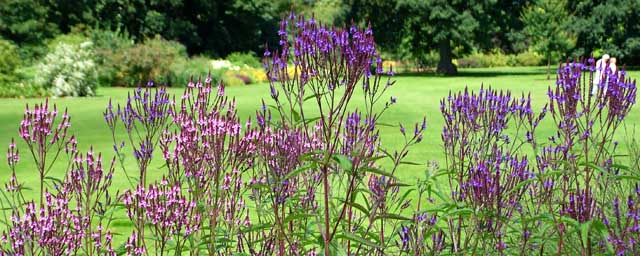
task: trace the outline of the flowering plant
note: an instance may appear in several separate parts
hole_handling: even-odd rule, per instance
[[[207,77],[189,81],[182,95],[176,97],[150,83],[135,90],[120,104],[109,102],[103,115],[111,134],[115,156],[107,169],[99,152],[79,152],[76,138],[68,132],[72,121],[65,111],[61,116],[48,102],[27,108],[18,132],[37,166],[40,201],[26,199],[22,192],[28,188],[16,176],[16,164],[22,159],[13,139],[6,154],[12,174],[3,191],[0,205],[5,212],[0,254],[21,255],[119,255],[184,255],[376,255],[487,254],[637,254],[639,191],[636,171],[622,165],[614,135],[635,103],[637,90],[635,82],[627,79],[623,70],[616,73],[605,71],[597,94],[592,95],[594,61],[564,63],[559,68],[556,84],[548,89],[549,101],[538,112],[530,95],[513,96],[510,91],[485,88],[452,92],[440,102],[444,124],[441,135],[445,160],[442,167],[431,161],[423,179],[414,184],[403,183],[395,174],[407,164],[418,164],[405,160],[412,146],[421,142],[427,125],[426,118],[410,126],[400,124],[397,128],[405,141],[396,149],[383,148],[379,130],[384,113],[398,101],[385,93],[394,85],[392,68],[384,69],[369,28],[326,27],[311,19],[291,13],[281,21],[279,46],[265,51],[263,63],[270,86],[270,100],[263,100],[254,117],[244,120],[238,115],[235,99],[225,96],[225,85]],[[124,192],[115,191],[111,186],[118,163],[129,186]],[[67,155],[66,172],[62,179],[51,176],[50,170]],[[114,232],[113,221],[121,216],[132,226],[124,235]],[[538,128],[546,119],[554,131],[548,139],[541,139]],[[129,155],[136,161],[133,170],[124,163]],[[352,102],[358,96],[365,100],[362,106]],[[114,246],[114,236],[121,236],[122,244]]]

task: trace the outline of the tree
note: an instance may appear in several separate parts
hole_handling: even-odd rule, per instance
[[[484,51],[489,51],[498,49],[505,53],[518,53],[528,49],[528,45],[526,41],[523,37],[522,32],[524,25],[518,14],[522,12],[526,7],[530,5],[531,0],[513,0],[511,1],[496,1],[485,6],[483,11],[483,15],[479,15],[475,16],[479,23],[481,28],[475,30],[475,39],[477,48]]]
[[[547,79],[550,79],[550,68],[553,56],[563,56],[574,46],[575,40],[567,28],[567,25],[570,20],[570,16],[566,8],[566,1],[562,0],[540,0],[528,7],[521,15],[523,21],[525,25],[524,32],[530,38],[538,52],[543,53],[547,61]]]
[[[36,50],[44,50],[41,46],[45,39],[50,38],[59,33],[58,25],[51,22],[48,17],[49,9],[42,1],[34,0],[0,0],[0,36],[4,38],[12,41],[20,46],[19,50],[23,59],[31,59],[35,55],[42,54]]]
[[[369,23],[374,31],[375,39],[376,44],[385,51],[395,54],[400,54],[399,51],[404,50],[399,45],[403,36],[404,19],[408,13],[401,13],[396,8],[397,4],[397,0],[350,0],[349,5],[350,9],[347,15],[347,20],[360,22],[359,26],[365,26]]]
[[[403,41],[406,46],[410,48],[412,53],[416,55],[425,55],[429,50],[434,48],[438,49],[440,59],[437,66],[437,72],[442,74],[453,75],[457,73],[457,69],[452,61],[454,57],[454,48],[461,49],[463,52],[471,50],[474,40],[474,34],[481,25],[476,17],[483,14],[486,7],[484,3],[479,1],[445,0],[399,0],[397,8],[399,12],[406,13],[404,27],[405,31]]]
[[[572,11],[571,21],[569,25],[570,30],[576,35],[576,46],[573,52],[573,56],[581,56],[593,54],[596,55],[607,53],[618,58],[624,63],[637,65],[640,64],[640,23],[636,22],[640,19],[640,0],[622,0],[618,1],[570,1],[567,8]]]

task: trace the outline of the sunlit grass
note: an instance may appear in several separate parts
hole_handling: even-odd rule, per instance
[[[396,125],[402,123],[409,127],[426,116],[428,125],[422,143],[412,148],[407,160],[423,164],[403,166],[396,174],[403,183],[414,184],[418,178],[423,177],[427,162],[434,160],[442,163],[443,155],[440,134],[443,122],[439,109],[441,99],[447,96],[450,91],[464,90],[466,85],[472,90],[476,90],[482,86],[511,91],[514,96],[531,93],[535,110],[540,110],[547,101],[546,93],[548,86],[553,85],[556,80],[546,80],[545,68],[529,67],[527,68],[502,68],[462,70],[460,77],[443,77],[430,74],[420,75],[400,75],[396,77],[397,83],[387,92],[387,97],[398,97],[398,102],[382,117],[381,122],[394,126],[380,126],[380,137],[384,148],[392,151],[402,146],[403,139]],[[69,132],[77,137],[80,150],[84,152],[92,146],[95,152],[102,152],[106,166],[114,155],[111,133],[103,119],[102,113],[109,100],[113,99],[115,104],[124,102],[130,89],[118,88],[100,88],[98,97],[89,98],[68,98],[50,99],[51,103],[57,104],[59,110],[68,109],[72,124]],[[27,192],[27,198],[35,198],[38,175],[35,165],[27,152],[26,146],[18,137],[18,128],[26,104],[32,105],[45,99],[0,99],[0,146],[7,146],[12,137],[16,137],[22,155],[17,171],[18,179],[35,189]],[[264,84],[226,88],[227,95],[235,97],[239,114],[243,121],[254,115],[256,109],[260,108],[262,98],[271,103],[268,86]],[[626,121],[627,131],[640,134],[640,129],[634,126],[640,122],[640,110],[637,106],[630,114]],[[120,191],[131,188],[121,168],[117,168],[112,188]],[[150,177],[157,179],[166,172],[159,157],[151,164]],[[553,126],[548,117],[541,125],[536,135],[545,138],[552,134]],[[10,173],[5,161],[0,166],[0,181],[7,181]],[[621,129],[614,138],[622,143],[621,154],[625,154],[625,129]],[[52,175],[60,178],[65,172],[62,158],[59,165],[54,168]],[[128,219],[114,223],[116,229],[128,229]],[[135,169],[133,158],[129,156],[125,163],[129,170]],[[182,92],[182,88],[173,88],[168,91],[179,98]],[[361,107],[362,102],[355,94],[353,108]],[[640,72],[629,72],[629,77],[640,77]],[[315,113],[310,110],[309,115]]]

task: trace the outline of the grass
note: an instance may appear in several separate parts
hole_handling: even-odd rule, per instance
[[[428,125],[423,142],[412,149],[408,157],[410,161],[424,163],[432,160],[441,161],[443,157],[440,136],[443,121],[439,110],[440,100],[448,95],[449,91],[464,90],[465,86],[475,90],[482,85],[500,89],[508,89],[515,95],[531,93],[535,109],[539,110],[547,101],[546,91],[548,86],[553,85],[555,81],[546,79],[545,67],[521,67],[517,68],[499,68],[462,70],[459,77],[443,77],[430,74],[410,74],[397,76],[396,83],[388,92],[387,97],[396,96],[399,102],[386,112],[381,122],[396,125],[402,123],[409,128],[416,122],[420,122],[425,115]],[[110,132],[103,119],[102,113],[109,99],[113,99],[114,103],[123,102],[126,98],[129,89],[117,88],[99,88],[99,96],[91,98],[68,98],[50,99],[51,103],[57,104],[59,110],[67,108],[72,122],[70,133],[77,136],[80,151],[85,151],[92,145],[95,152],[102,152],[106,162],[114,156]],[[19,180],[33,186],[37,184],[37,172],[24,143],[18,137],[18,127],[24,111],[25,104],[33,105],[45,99],[0,99],[0,148],[6,148],[12,137],[16,137],[22,154],[17,173]],[[227,95],[235,97],[240,117],[245,120],[260,107],[261,98],[270,103],[268,85],[258,85],[231,87],[226,88]],[[381,127],[382,146],[390,150],[399,149],[403,139],[397,127]],[[404,166],[396,175],[405,183],[414,184],[416,179],[424,176],[425,165],[418,166]],[[130,187],[121,170],[116,168],[116,178],[113,185],[115,189],[123,190]],[[634,125],[640,123],[640,108],[636,107],[628,117],[626,121],[627,126],[640,132]],[[538,136],[548,137],[552,132],[551,118],[547,118],[545,123],[541,123]],[[158,170],[162,163],[157,159],[151,166],[152,176],[159,177],[165,170]],[[8,181],[10,172],[5,162],[0,167],[0,181]],[[624,146],[626,138],[623,128],[615,137]],[[65,171],[60,164],[53,172],[52,176],[61,177]],[[178,88],[168,90],[175,95],[180,95],[183,89]],[[640,71],[629,72],[630,77],[640,77]],[[134,166],[133,161],[130,156],[125,165]],[[354,108],[359,106],[359,99],[356,94]]]

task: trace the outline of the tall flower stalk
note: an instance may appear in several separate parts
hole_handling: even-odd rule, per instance
[[[308,20],[302,15],[292,13],[281,20],[279,33],[280,38],[278,50],[265,51],[264,65],[270,84],[271,95],[280,118],[279,123],[286,128],[299,127],[307,140],[316,139],[320,144],[321,151],[317,151],[309,156],[315,164],[308,170],[311,177],[318,175],[321,188],[321,222],[318,227],[323,241],[323,247],[325,255],[332,253],[330,248],[338,232],[343,237],[352,233],[351,226],[355,227],[353,209],[357,188],[365,185],[362,181],[364,173],[376,169],[373,159],[383,154],[378,148],[378,134],[375,127],[383,112],[396,101],[394,97],[380,110],[375,106],[386,100],[381,97],[393,83],[390,79],[394,72],[383,72],[382,62],[376,50],[372,31],[370,27],[361,29],[353,25],[349,27],[330,27],[320,24],[313,16]],[[360,111],[352,111],[351,103],[354,93],[359,88],[364,92],[365,108]],[[338,204],[340,209],[336,220],[332,220],[331,205],[337,191],[346,191],[346,196]],[[317,111],[309,112],[305,105],[305,101],[311,101]],[[384,243],[384,229],[380,226],[381,238],[380,243]],[[389,190],[389,183],[384,183],[383,188],[384,193]],[[344,220],[348,229],[339,232]],[[346,242],[348,254],[351,249],[350,242]],[[317,113],[318,117],[311,117],[309,113]],[[393,171],[386,174],[393,177]],[[365,232],[371,232],[368,227]]]

